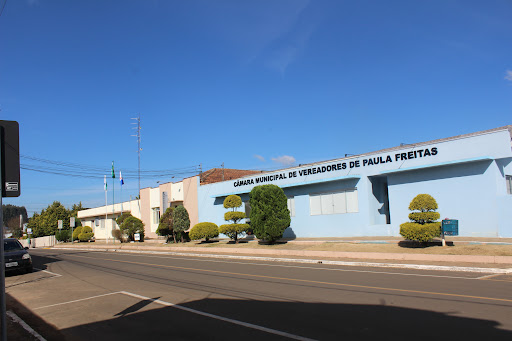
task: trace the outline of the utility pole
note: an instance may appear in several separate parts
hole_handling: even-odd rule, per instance
[[[137,137],[138,149],[137,147],[138,159],[138,197],[139,215],[141,214],[140,209],[140,180],[140,153],[142,149],[141,146],[141,136],[140,132],[141,128],[140,121],[141,123],[140,114],[135,118],[131,118],[132,120],[136,120],[136,122],[131,123],[137,126],[132,128],[136,130],[136,135],[130,135],[136,137]]]

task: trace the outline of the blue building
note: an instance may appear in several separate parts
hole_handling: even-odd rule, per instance
[[[406,145],[343,158],[248,176],[237,179],[198,186],[198,209],[200,222],[209,221],[220,225],[225,223],[223,201],[226,196],[232,194],[240,195],[244,203],[243,209],[248,210],[249,193],[254,186],[265,184],[275,184],[283,189],[288,198],[288,204],[291,214],[291,226],[284,232],[287,237],[399,236],[399,224],[408,221],[408,205],[416,195],[423,193],[431,194],[437,201],[441,218],[459,219],[459,235],[471,237],[512,237],[512,150],[511,146],[512,125],[500,128],[426,142]]]

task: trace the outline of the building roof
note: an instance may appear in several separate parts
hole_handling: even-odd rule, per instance
[[[247,170],[234,169],[218,168],[214,168],[200,174],[200,185],[208,184],[230,180],[239,178],[250,175],[263,173],[263,171]]]
[[[368,156],[376,154],[380,154],[393,151],[402,149],[413,146],[415,147],[424,145],[455,140],[465,138],[492,133],[499,131],[507,130],[510,135],[512,141],[512,124],[504,126],[487,130],[471,133],[433,140],[422,142],[407,144],[402,145],[379,150],[350,156],[346,157],[329,160],[319,161],[281,169],[277,169],[269,172],[269,173],[278,172],[287,169],[292,169],[307,166],[337,161],[341,160],[359,158],[364,156]],[[252,174],[247,174],[239,177],[244,177]]]

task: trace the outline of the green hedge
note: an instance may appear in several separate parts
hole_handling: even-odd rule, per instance
[[[79,235],[82,231],[83,226],[80,226],[76,227],[73,231],[73,235],[72,233],[73,240],[77,240],[79,239]]]
[[[88,226],[84,226],[83,228],[82,226],[81,232],[78,236],[78,238],[80,241],[81,242],[86,242],[90,240],[94,235],[92,228]]]
[[[219,229],[217,225],[213,223],[209,222],[203,222],[197,224],[190,230],[189,235],[190,239],[193,240],[198,240],[203,238],[207,241],[211,238],[216,238],[219,234]]]
[[[412,240],[422,242],[427,242],[441,235],[441,222],[436,222],[432,223],[422,224],[411,222],[407,222],[400,225],[400,233],[404,238],[408,240]]]
[[[71,239],[71,230],[60,230],[56,232],[55,236],[57,241],[64,242],[69,242]]]

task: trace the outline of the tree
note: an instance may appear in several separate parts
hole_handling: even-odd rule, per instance
[[[36,214],[31,218],[29,219],[28,226],[30,228],[32,228],[33,237],[36,237],[54,235],[58,230],[58,220],[63,220],[63,229],[69,229],[69,225],[70,211],[65,208],[59,201],[55,201],[45,209],[41,210],[41,214]]]
[[[218,236],[219,234],[219,230],[216,224],[209,222],[202,222],[204,223],[199,223],[195,225],[194,226],[190,231],[189,235],[191,240],[196,240],[200,239],[205,238],[205,241],[209,241],[210,238],[214,238]]]
[[[23,229],[24,228],[20,227],[20,217],[18,216],[19,217],[14,217],[9,220],[6,225],[11,231],[14,238],[21,238],[23,234]]]
[[[125,234],[128,236],[129,241],[133,241],[135,240],[134,236],[136,233],[140,234],[140,240],[143,241],[144,239],[144,223],[139,219],[135,217],[131,216],[130,216],[126,218],[125,218],[120,226],[120,230]]]
[[[18,226],[19,224],[19,220],[20,214],[22,217],[22,224],[28,221],[28,217],[26,209],[24,206],[17,206],[9,204],[5,205],[2,205],[3,213],[3,220],[4,226],[7,226],[11,228],[15,226],[9,226],[9,222],[14,218],[18,218]]]
[[[184,206],[180,205],[174,209],[173,214],[173,235],[175,243],[176,241],[176,234],[179,233],[181,238],[181,242],[184,242],[183,234],[190,226],[190,221],[188,212]]]
[[[121,226],[125,219],[129,217],[132,217],[131,213],[127,212],[125,212],[121,214],[116,220],[117,225],[120,226]]]
[[[223,204],[224,208],[232,210],[225,213],[224,217],[225,221],[231,221],[231,224],[224,224],[219,227],[219,232],[226,235],[231,239],[238,243],[238,237],[244,235],[249,228],[249,224],[239,224],[238,222],[246,217],[245,212],[238,212],[237,209],[238,207],[242,206],[242,201],[240,197],[236,195],[230,195],[225,198]]]
[[[159,223],[156,233],[161,236],[166,236],[168,242],[170,237],[173,233],[173,213],[174,209],[172,207],[168,207],[164,213],[161,217]]]
[[[282,237],[285,229],[291,225],[290,213],[287,207],[287,198],[282,189],[275,185],[261,185],[255,187],[251,190],[249,203],[251,208],[250,216],[251,226],[257,238],[265,241],[271,244]]]
[[[435,199],[428,194],[418,194],[411,202],[409,206],[409,210],[412,211],[408,216],[411,222],[407,222],[400,225],[400,234],[406,239],[421,242],[427,242],[441,235],[441,223],[435,221],[440,218],[440,214],[436,210],[438,209],[438,205]]]

